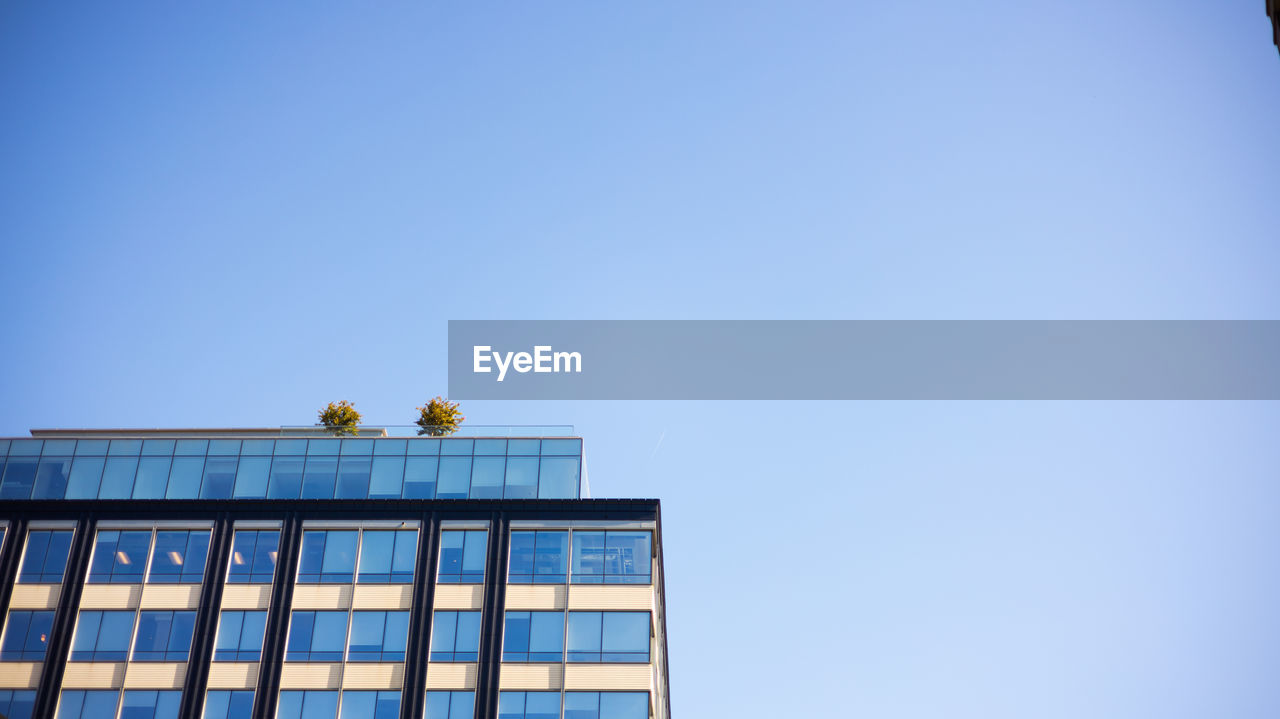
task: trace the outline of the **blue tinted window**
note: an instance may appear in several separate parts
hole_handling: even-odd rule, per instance
[[[211,690],[207,692],[205,708],[203,719],[246,719],[251,714],[254,697],[254,690]]]
[[[134,483],[132,497],[136,499],[160,499],[164,497],[172,461],[171,457],[143,457],[138,463],[137,473]]]
[[[177,439],[174,454],[180,456],[203,456],[208,452],[209,440],[188,438],[189,439]]]
[[[650,619],[648,612],[580,612],[570,611],[568,619],[568,662],[649,662]]]
[[[409,613],[405,611],[354,611],[351,616],[351,627],[347,657],[349,661],[366,661],[397,662],[404,661],[409,619]]]
[[[274,452],[276,456],[287,455],[293,456],[304,455],[307,449],[307,440],[303,439],[283,439],[276,441]]]
[[[33,530],[28,533],[28,540],[24,551],[18,583],[57,583],[62,582],[73,533],[69,530]]]
[[[147,439],[143,441],[141,453],[144,456],[170,456],[174,453],[175,440],[171,439]]]
[[[33,499],[62,499],[66,491],[72,463],[71,457],[51,457],[45,456],[39,463],[32,496]]]
[[[210,530],[160,530],[156,534],[148,581],[152,583],[202,583],[210,539]]]
[[[339,695],[338,691],[326,690],[309,690],[305,691],[291,690],[280,691],[276,719],[336,719]]]
[[[474,443],[473,455],[505,455],[507,451],[507,439],[476,439]]]
[[[233,493],[233,498],[264,498],[267,494],[271,457],[253,456],[255,457],[242,457],[238,463]]]
[[[398,455],[403,456],[406,452],[407,439],[378,439],[374,441],[374,455]]]
[[[472,459],[469,455],[465,457],[440,457],[440,464],[437,491],[437,497],[444,499],[464,499],[468,497]]]
[[[343,456],[370,456],[373,452],[373,448],[374,440],[370,439],[342,439],[340,454]]]
[[[384,457],[380,456],[373,458],[368,498],[375,499],[401,498],[402,485],[405,469],[405,459],[401,457]]]
[[[10,447],[9,454],[10,459],[16,456],[31,456],[38,457],[41,453],[43,445],[43,440],[35,439],[14,439]]]
[[[299,497],[302,483],[302,478],[305,461],[302,457],[279,456],[281,440],[277,447],[277,456],[273,459],[267,494],[268,498],[277,499],[295,499]]]
[[[446,530],[441,532],[441,551],[438,578],[438,583],[483,583],[485,574],[485,563],[487,552],[487,530]]]
[[[366,530],[363,534],[363,545],[360,552],[358,581],[368,583],[412,583],[416,553],[417,530],[378,531]]]
[[[648,719],[648,692],[574,692],[570,691],[564,694],[564,719]]]
[[[445,455],[469,455],[473,454],[473,440],[469,439],[445,439],[439,440],[440,446],[440,454]]]
[[[400,708],[400,691],[355,691],[350,690],[342,692],[339,719],[398,719]]]
[[[578,457],[543,457],[540,466],[539,489],[538,498],[566,499],[578,497],[578,485],[580,461]]]
[[[523,692],[505,691],[500,693],[499,700],[498,719],[560,719],[560,692]]]
[[[142,611],[139,616],[137,633],[134,641],[132,659],[136,661],[165,661],[172,662],[187,661],[193,632],[195,617],[195,611]]]
[[[233,496],[238,464],[237,457],[219,457],[211,456],[205,461],[204,474],[200,489],[200,497],[206,499],[227,499]]]
[[[0,661],[40,661],[44,658],[54,616],[54,611],[15,611],[10,611],[4,629],[3,637],[0,641]]]
[[[573,557],[572,570],[574,583],[620,583],[647,584],[651,582],[651,533],[647,531],[574,531],[573,536]]]
[[[304,530],[298,578],[298,583],[349,583],[353,581],[356,556],[357,532],[353,530]]]
[[[434,457],[409,457],[404,460],[405,464],[402,497],[410,499],[430,499],[436,496],[438,459]]]
[[[292,615],[286,650],[286,661],[316,661],[335,662],[342,661],[347,634],[348,613],[344,611],[294,611]]]
[[[214,661],[259,661],[265,632],[266,612],[261,610],[251,611],[222,611],[220,619],[214,653]]]
[[[503,656],[502,660],[506,662],[563,662],[564,613],[559,611],[507,611],[505,615]]]
[[[234,535],[231,559],[227,582],[232,583],[271,583],[274,577],[279,541],[279,530],[237,530]]]
[[[70,661],[124,661],[127,657],[134,623],[135,615],[133,611],[86,611],[80,612],[73,640],[70,656]]]
[[[543,439],[541,442],[541,454],[545,456],[548,455],[567,455],[580,456],[582,440],[577,438],[572,439]]]
[[[321,457],[311,456],[306,459],[302,483],[301,498],[306,499],[333,499],[337,467],[338,462],[336,458],[325,456]]]
[[[474,712],[474,691],[427,691],[424,719],[472,719]]]
[[[537,497],[539,459],[535,457],[509,457],[506,463],[504,497],[510,499],[533,499]]]
[[[343,457],[338,466],[338,473],[337,484],[334,496],[340,499],[363,499],[368,496],[369,490],[372,460],[367,457]]]
[[[506,461],[505,457],[476,457],[473,461],[472,473],[469,496],[475,499],[502,499],[505,465]]]
[[[106,461],[101,481],[98,497],[102,499],[124,499],[132,496],[133,487],[139,461],[136,457],[109,457]],[[116,440],[112,440],[112,446],[114,449]]]
[[[168,499],[190,499],[198,497],[203,475],[205,459],[201,457],[174,457],[165,496]]]
[[[508,583],[565,583],[567,579],[568,551],[568,532],[563,530],[539,530],[535,531],[512,531]]]
[[[29,499],[33,488],[39,462],[36,458],[15,457],[11,454],[5,467],[3,477],[0,481],[0,499]]]
[[[214,439],[209,442],[208,453],[211,456],[234,456],[240,454],[241,450],[241,440],[223,439]]]
[[[109,444],[109,440],[98,440],[82,439],[77,441],[74,453],[77,456],[103,456],[107,454],[107,449]]]
[[[56,719],[114,719],[120,692],[116,690],[63,690],[61,694]]]
[[[0,690],[0,715],[9,719],[31,719],[35,698],[35,690]]]
[[[436,455],[440,454],[440,439],[415,438],[417,439],[407,440],[407,454],[412,456],[417,455]]]
[[[77,457],[73,463],[65,497],[69,499],[97,499],[105,461],[104,457],[87,456],[85,457]]]
[[[436,611],[433,618],[430,654],[430,661],[457,662],[477,661],[480,629],[480,611]]]
[[[151,543],[151,531],[134,531],[102,530],[97,533],[88,579],[89,583],[141,583],[148,551]]]

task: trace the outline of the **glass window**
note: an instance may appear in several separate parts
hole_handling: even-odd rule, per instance
[[[149,530],[134,531],[100,530],[97,534],[88,579],[89,583],[141,583],[145,566],[147,554],[151,544],[152,534]]]
[[[144,457],[138,463],[137,475],[134,482],[132,497],[136,499],[159,499],[164,498],[172,462],[170,457]]]
[[[443,530],[441,534],[441,548],[438,583],[484,583],[487,548],[487,530]]]
[[[409,619],[409,611],[354,611],[351,616],[351,629],[347,657],[349,661],[365,661],[398,662],[404,661]]]
[[[426,698],[424,719],[472,719],[474,712],[474,691],[426,691]]]
[[[349,583],[353,581],[356,557],[357,530],[306,530],[303,534],[297,583]]]
[[[647,531],[573,531],[573,583],[612,583],[649,584],[651,580],[651,533]]]
[[[469,455],[473,454],[473,446],[474,444],[472,439],[453,438],[440,440],[440,454],[445,455]]]
[[[39,461],[36,457],[16,457],[11,454],[5,467],[3,477],[0,481],[0,499],[29,499],[34,485]]]
[[[379,456],[373,458],[368,498],[375,499],[401,498],[402,483],[405,472],[405,457],[394,457]],[[434,488],[434,476],[431,483]],[[380,441],[378,447],[383,446]]]
[[[195,617],[195,611],[148,611],[140,612],[138,620],[138,630],[134,641],[132,659],[136,661],[167,661],[172,662],[187,661],[193,632]]]
[[[430,499],[436,496],[437,471],[438,461],[437,457],[408,457],[404,462],[403,498],[412,499]]]
[[[559,692],[528,692],[502,691],[499,695],[498,719],[560,719],[560,708],[561,704]]]
[[[33,530],[28,533],[28,537],[21,564],[21,568],[18,579],[18,583],[60,583],[63,578],[73,534],[72,530]]]
[[[400,708],[400,691],[350,691],[342,691],[339,719],[398,719]]]
[[[506,611],[505,616],[503,658],[503,662],[563,662],[564,613],[559,611]]]
[[[45,456],[40,461],[31,499],[62,499],[66,491],[72,463],[72,457],[53,457]]]
[[[207,694],[203,719],[245,719],[251,715],[254,698],[254,690],[209,690]]]
[[[3,637],[0,641],[0,661],[40,661],[44,659],[45,654],[54,616],[54,611],[15,611],[10,611],[4,629]]]
[[[576,457],[581,455],[581,450],[582,440],[577,438],[572,439],[543,439],[541,443],[541,454],[545,456],[550,455],[571,455]]]
[[[367,457],[343,457],[338,466],[337,487],[334,496],[340,499],[363,499],[367,497],[369,492],[371,469],[371,459]],[[344,453],[346,448],[344,443]]]
[[[153,690],[125,690],[121,704],[120,719],[178,719],[179,704],[182,692],[178,690],[157,691]]]
[[[578,488],[580,460],[576,457],[543,457],[540,466],[539,491],[538,498],[567,499],[574,499],[579,497]]]
[[[61,694],[56,719],[114,719],[116,712],[119,695],[119,690],[63,690]]]
[[[306,499],[333,499],[337,467],[338,462],[336,457],[326,456],[311,456],[306,459],[302,483],[301,498]]]
[[[132,491],[139,460],[135,457],[109,457],[106,461],[98,495],[99,499],[124,499],[132,496]],[[112,443],[113,449],[116,443],[113,439]]]
[[[511,550],[508,582],[520,584],[527,583],[565,583],[567,579],[568,547],[568,532],[563,530],[539,530],[535,531],[511,531]]]
[[[291,456],[280,456],[280,445],[288,441],[277,442],[277,455],[272,462],[267,494],[268,498],[277,499],[297,499],[300,493],[305,460],[301,457]]]
[[[168,499],[189,499],[196,498],[199,494],[205,461],[203,456],[198,457],[174,457],[165,496]]]
[[[235,530],[231,559],[227,583],[269,583],[273,581],[278,553],[279,530]]]
[[[648,692],[575,692],[571,691],[564,694],[564,719],[649,719]]]
[[[339,693],[333,690],[282,690],[279,695],[279,701],[276,715],[278,719],[336,719]]]
[[[568,662],[649,662],[650,621],[648,612],[592,612],[570,611],[568,618]]]
[[[232,497],[237,474],[238,460],[235,456],[225,457],[210,456],[207,460],[204,467],[204,474],[200,489],[200,497],[204,499],[226,499]]]
[[[106,458],[95,456],[77,457],[73,463],[66,493],[66,499],[90,499],[97,498]]]
[[[80,611],[70,654],[70,661],[125,661],[127,657],[134,624],[135,614],[133,610],[119,611],[86,611]]]
[[[162,530],[157,532],[153,549],[148,580],[152,583],[202,583],[210,539],[210,530]]]
[[[0,690],[0,715],[9,719],[31,719],[35,700],[35,690]]]
[[[413,581],[416,552],[417,530],[374,531],[368,530],[363,532],[357,581],[364,583],[409,583]]]
[[[378,439],[374,441],[374,455],[404,455],[406,452],[407,439]]]
[[[440,448],[441,439],[427,438],[418,437],[407,441],[407,447],[404,451],[409,455],[437,455],[441,453]],[[394,440],[383,440],[383,442],[389,442]]]
[[[314,661],[337,662],[342,661],[347,634],[348,613],[344,611],[293,611],[287,643],[286,661]]]
[[[238,462],[233,493],[233,498],[262,498],[266,497],[268,487],[271,458],[266,456],[242,456]],[[246,440],[246,446],[251,441]]]
[[[472,458],[470,456],[458,457],[441,457],[438,480],[437,498],[446,499],[464,499],[468,497],[469,491]]]
[[[221,612],[213,659],[217,661],[259,661],[265,632],[266,610],[238,611],[227,610]]]
[[[455,662],[477,661],[480,630],[480,611],[435,611],[432,626],[432,633],[430,651],[430,661]]]
[[[535,457],[508,457],[506,463],[504,497],[510,499],[537,499],[538,469],[539,460]]]
[[[506,461],[505,457],[476,457],[473,461],[472,473],[469,496],[474,499],[502,499],[505,465]]]

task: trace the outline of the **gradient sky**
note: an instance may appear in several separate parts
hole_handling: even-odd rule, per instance
[[[324,402],[349,398],[372,422],[409,423],[414,406],[444,391],[447,319],[882,318],[1280,318],[1280,60],[1261,0],[1012,2],[292,3],[7,3],[0,10],[0,294],[7,308],[0,336],[1,435],[37,427],[262,426],[309,423]],[[463,402],[470,424],[573,423],[585,438],[594,495],[662,498],[675,717],[857,716],[914,719],[1280,717],[1280,408],[1274,402]]]

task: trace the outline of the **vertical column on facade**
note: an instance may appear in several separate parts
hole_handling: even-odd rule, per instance
[[[421,517],[418,551],[416,558],[409,630],[407,641],[400,719],[419,719],[423,716],[426,684],[426,675],[435,587],[435,580],[438,573],[439,549],[439,518],[436,512],[423,513]]]
[[[233,535],[233,522],[227,513],[221,513],[217,519],[213,528],[207,559],[183,687],[183,693],[179,716],[200,717],[211,662],[225,579],[227,573]]]
[[[481,641],[479,649],[475,716],[481,719],[497,716],[498,698],[506,582],[505,567],[509,541],[509,518],[505,512],[494,512],[491,517],[483,607]]]
[[[11,520],[6,531],[7,536],[0,554],[0,619],[6,615],[12,592],[13,586],[16,582],[27,530],[27,521],[23,518],[16,518]]]
[[[42,669],[32,715],[36,719],[50,718],[54,716],[65,667],[68,658],[80,599],[88,573],[96,529],[96,520],[92,514],[81,516],[77,523],[64,574],[57,606]]]
[[[286,639],[302,538],[302,518],[297,512],[291,512],[283,520],[270,605],[268,610],[263,650],[260,661],[252,715],[255,719],[269,719],[275,715],[286,644]]]

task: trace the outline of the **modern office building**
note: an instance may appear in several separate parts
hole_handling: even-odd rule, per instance
[[[30,437],[0,439],[0,717],[78,719],[362,719],[669,719],[659,501],[652,499],[589,499],[581,439],[568,428],[480,428],[446,437],[419,436],[394,428],[362,429],[357,437],[335,437],[318,428],[194,430],[33,430]]]

